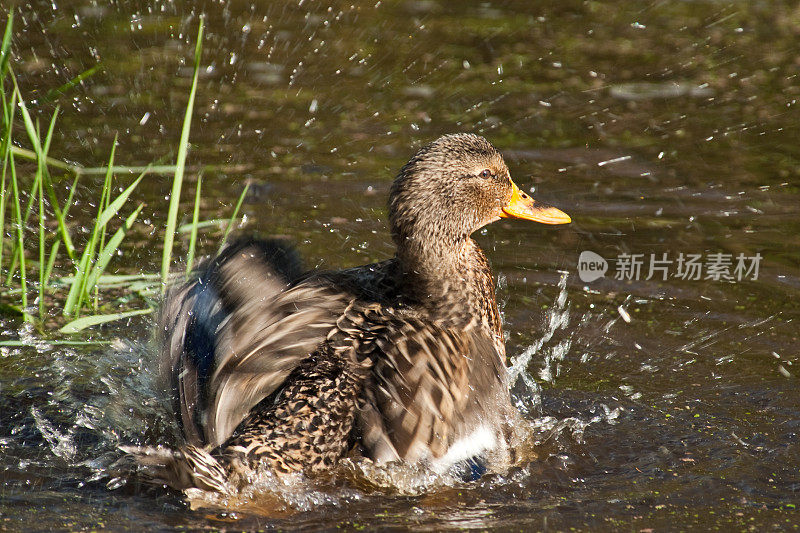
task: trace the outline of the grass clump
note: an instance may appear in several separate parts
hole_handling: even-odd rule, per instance
[[[38,120],[34,120],[19,89],[12,68],[11,38],[14,18],[12,10],[7,21],[0,50],[0,103],[2,118],[0,188],[0,273],[5,279],[4,296],[14,296],[16,302],[2,305],[3,312],[14,311],[25,320],[43,326],[47,317],[53,316],[53,307],[47,308],[52,293],[67,293],[59,313],[69,321],[60,328],[61,333],[74,333],[88,327],[152,312],[155,299],[145,297],[148,307],[101,314],[101,288],[121,288],[151,296],[163,293],[169,280],[175,236],[177,229],[178,211],[189,146],[189,138],[202,50],[203,20],[199,25],[194,57],[194,72],[175,164],[132,167],[115,165],[117,138],[112,145],[107,165],[101,168],[86,168],[51,158],[49,152],[59,111],[57,106],[43,135]],[[132,197],[145,176],[152,172],[173,174],[170,201],[165,228],[160,275],[109,276],[105,272],[144,208],[141,202],[131,209]],[[97,212],[86,241],[78,247],[71,236],[69,213],[80,176],[99,174],[104,176],[97,204]],[[198,228],[206,224],[198,220],[202,180],[200,175],[195,194],[187,267],[190,271],[194,263]],[[72,175],[72,186],[65,201],[60,202],[52,182],[50,168]],[[100,69],[98,64],[45,95],[44,101],[52,100],[75,87]],[[137,177],[119,193],[115,194],[115,175],[119,173],[139,173]],[[59,257],[68,261],[74,275],[53,279],[53,272]],[[17,158],[36,163],[28,179],[18,176]],[[21,124],[31,150],[16,146],[15,125]],[[236,206],[223,240],[227,237],[244,198],[246,187]],[[30,306],[31,292],[35,292],[35,307]],[[34,227],[28,226],[34,211],[36,215]],[[55,224],[58,229],[54,232],[47,229]],[[28,192],[26,204],[22,192]]]

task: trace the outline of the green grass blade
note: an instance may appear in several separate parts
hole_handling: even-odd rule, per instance
[[[176,170],[176,165],[160,165],[134,166],[116,165],[112,169],[115,174],[137,174],[146,171],[151,174],[173,174]],[[80,167],[79,172],[82,175],[98,175],[103,174],[107,171],[107,167]]]
[[[4,155],[2,174],[0,174],[0,274],[2,271],[2,264],[5,235],[5,230],[4,226],[5,220],[5,209],[7,201],[6,186],[6,161],[7,151]]]
[[[33,207],[34,202],[36,201],[39,182],[41,177],[41,173],[37,171],[29,193],[27,202],[22,220],[22,224],[23,228],[27,228],[28,223]],[[12,244],[12,262],[6,278],[6,285],[9,286],[19,264],[18,261],[19,257],[16,253],[16,248],[17,244],[15,240]]]
[[[88,242],[76,269],[75,278],[76,282],[72,284],[65,303],[63,311],[63,316],[71,316],[77,313],[79,306],[79,296],[82,289],[85,285],[85,280],[89,266],[90,257],[93,253]]]
[[[63,311],[63,316],[71,316],[76,314],[77,310],[80,290],[83,284],[82,282],[85,278],[89,262],[89,247],[87,247],[82,255],[80,261],[77,266],[75,276],[76,282],[72,284],[65,303]]]
[[[232,230],[242,204],[251,183],[247,183],[244,188],[237,202],[236,206],[227,226],[221,242],[218,249],[218,253],[222,250],[229,235]]]
[[[72,188],[69,193],[68,199],[63,210],[59,207],[59,203],[53,186],[48,173],[45,177],[45,185],[50,202],[57,219],[59,231],[64,242],[68,256],[74,261],[76,256],[74,245],[70,236],[66,223],[67,212],[72,201],[76,184],[79,178],[79,174],[75,175]]]
[[[7,134],[13,126],[13,116],[15,113],[16,97],[16,93],[12,91],[12,102],[10,106],[9,104],[7,96],[4,90],[0,90],[0,102],[2,102],[3,122],[4,132]],[[0,88],[2,88],[2,79],[0,76]]]
[[[182,182],[185,168],[194,102],[199,78],[199,68],[202,50],[202,42],[204,22],[201,17],[196,43],[194,71],[192,84],[184,118],[182,130],[176,163],[176,169],[174,175],[164,241],[161,270],[162,278],[162,293],[166,290],[168,276],[170,268],[172,251],[175,234]]]
[[[102,315],[95,315],[83,317],[72,321],[60,328],[59,332],[68,334],[75,333],[92,326],[103,324],[135,316],[143,315],[152,313],[153,309],[147,308],[118,313]]]
[[[45,302],[45,282],[44,278],[46,270],[45,265],[45,221],[43,176],[39,176],[38,180],[38,218],[39,240],[39,288],[38,307],[40,320],[44,320]],[[42,167],[41,163],[37,172],[39,173],[43,172]]]
[[[37,197],[36,195],[38,190],[39,181],[42,173],[38,172],[34,176],[34,180],[31,186],[28,199],[24,213],[24,224],[27,226],[33,207]]]
[[[10,48],[14,15],[14,11],[13,7],[9,10],[8,17],[2,42],[0,46],[0,79],[4,78],[7,71],[10,57]]]
[[[93,75],[102,68],[102,64],[97,64],[81,73],[58,88],[50,90],[43,98],[43,102],[49,102],[55,99],[62,94],[78,85],[83,81]]]
[[[196,226],[197,230],[209,227],[216,227],[220,229],[224,228],[228,221],[228,219],[209,219],[211,220],[200,221],[195,225],[192,223],[183,224],[177,228],[177,233],[191,233],[192,229]]]
[[[103,212],[98,220],[98,224],[100,224],[100,228],[104,227],[118,212],[141,181],[146,174],[144,172],[112,202],[108,206]]]
[[[51,248],[50,254],[47,263],[44,278],[44,284],[46,288],[49,285],[49,281],[52,273],[57,256],[60,245],[62,241],[56,239]]]
[[[60,110],[60,106],[56,106],[49,125],[48,130],[42,152],[42,156],[39,160],[40,164],[46,168],[47,164],[47,158],[49,151],[54,131],[55,124]]]
[[[23,123],[32,145],[37,159],[41,159],[43,157],[42,148],[36,128],[31,118],[16,82],[16,79],[12,77],[12,81],[14,85],[14,90],[18,99],[18,105],[23,118]]]
[[[68,197],[65,203],[63,210],[63,216],[65,220],[68,214],[68,213],[73,201],[74,196],[78,181],[80,177],[80,174],[76,174],[71,187],[69,191]]]
[[[105,274],[101,275],[97,278],[96,285],[102,288],[122,288],[130,291],[133,286],[137,284],[144,284],[148,286],[156,286],[160,287],[160,273],[155,273],[151,274],[145,273],[139,273],[141,274],[127,275]],[[64,286],[71,286],[75,281],[75,276],[66,276],[55,279],[53,285]]]
[[[83,174],[83,167],[71,164],[52,158],[47,158],[47,162],[48,166],[61,169],[75,174]],[[12,146],[11,150],[16,156],[30,160],[36,160],[37,158],[36,152],[15,146]],[[99,174],[105,172],[105,168],[103,168],[101,172],[93,172]]]
[[[10,107],[4,93],[0,93],[2,100],[5,134],[2,140],[2,155],[3,159],[0,192],[0,272],[2,272],[2,260],[4,245],[5,233],[4,229],[5,217],[5,212],[7,201],[6,180],[8,163],[11,155],[11,137],[13,126],[14,107],[16,104],[16,96],[12,95]]]
[[[126,220],[122,227],[118,229],[98,255],[97,261],[90,274],[87,281],[87,287],[97,289],[98,287],[98,280],[105,270],[107,266],[119,247],[125,235],[130,229],[143,208],[145,204],[140,204],[137,208]]]
[[[26,321],[30,318],[26,311],[27,309],[27,292],[26,271],[24,251],[24,226],[20,204],[19,195],[19,190],[13,154],[10,159],[10,165],[13,196],[14,201],[15,217],[17,224],[17,251],[19,259],[20,269],[21,301],[21,305]]]
[[[82,346],[105,345],[109,345],[115,342],[114,340],[98,341],[81,341],[59,340],[45,340],[44,343],[48,345],[57,346]],[[38,340],[34,342],[29,341],[11,340],[0,341],[0,346],[7,347],[20,347],[33,346],[43,341]]]
[[[46,136],[41,158],[37,158],[38,208],[39,236],[39,288],[38,307],[40,320],[44,321],[45,303],[45,295],[46,283],[45,279],[46,271],[45,265],[46,251],[45,214],[45,197],[44,199],[45,190],[44,183],[49,180],[49,175],[46,162],[47,154],[49,150],[53,136],[55,125],[59,110],[57,106],[50,122]]]
[[[36,193],[38,186],[38,182],[39,174],[37,173],[33,181],[31,189],[28,196],[28,201],[24,210],[20,212],[22,218],[18,220],[23,232],[28,227],[28,223],[33,206],[33,204],[36,199]],[[6,286],[10,286],[14,275],[17,273],[17,269],[20,265],[20,260],[22,257],[18,252],[18,246],[19,244],[17,240],[12,240],[12,244],[11,255],[12,261],[6,277]],[[15,164],[13,169],[15,173]],[[19,183],[16,184],[19,188]]]
[[[100,208],[104,211],[108,206],[110,200],[113,178],[113,173],[112,171],[113,165],[111,160],[108,166],[108,170],[105,177],[100,204]],[[98,307],[99,295],[99,291],[96,286],[87,280],[87,287],[90,291],[94,287],[94,308],[96,313]],[[105,246],[106,230],[107,226],[103,225],[100,234],[99,250],[103,250]],[[118,134],[115,134],[114,145],[116,147],[118,139]],[[95,268],[92,269],[94,272]]]
[[[187,278],[188,278],[192,270],[195,254],[197,236],[198,232],[199,212],[199,207],[201,195],[201,191],[203,174],[201,172],[198,177],[196,189],[195,199],[191,229],[189,248],[187,259],[186,274]]]

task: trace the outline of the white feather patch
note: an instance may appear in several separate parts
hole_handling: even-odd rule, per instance
[[[449,448],[446,454],[432,463],[432,467],[435,472],[441,474],[460,461],[468,460],[481,454],[482,452],[493,449],[497,446],[498,440],[495,433],[491,428],[484,425],[479,427],[472,433],[460,439],[452,444]]]

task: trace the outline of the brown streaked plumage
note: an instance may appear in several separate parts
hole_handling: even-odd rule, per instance
[[[243,484],[254,469],[267,468],[277,473],[326,471],[352,450],[376,461],[427,461],[441,470],[466,460],[504,455],[507,417],[513,412],[507,391],[503,337],[488,260],[469,234],[504,216],[555,224],[569,222],[569,217],[554,208],[536,203],[514,185],[501,156],[484,138],[469,134],[445,135],[423,148],[402,168],[390,191],[390,223],[398,254],[391,260],[342,271],[300,273],[296,256],[290,248],[273,241],[239,241],[205,266],[194,280],[169,292],[161,313],[162,363],[171,383],[186,445],[178,450],[126,447],[153,478],[176,488],[224,491]]]

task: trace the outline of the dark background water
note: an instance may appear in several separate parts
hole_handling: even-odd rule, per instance
[[[309,267],[350,266],[391,256],[384,209],[391,178],[417,147],[445,132],[480,132],[503,151],[516,183],[572,215],[573,225],[553,228],[504,220],[476,235],[498,275],[514,371],[526,368],[513,392],[533,424],[539,458],[505,475],[408,496],[348,484],[316,487],[287,504],[299,512],[227,514],[189,510],[179,497],[129,486],[109,491],[105,466],[117,442],[164,440],[173,433],[155,389],[147,319],[102,329],[81,338],[115,342],[114,348],[54,348],[12,319],[4,319],[0,336],[30,345],[0,350],[0,527],[38,529],[216,527],[588,529],[786,529],[800,525],[800,408],[797,323],[800,304],[800,10],[795,2],[708,1],[530,2],[234,2],[33,2],[16,4],[13,68],[33,112],[46,121],[57,103],[62,109],[50,155],[86,166],[103,165],[118,133],[117,164],[137,165],[174,160],[191,80],[194,43],[200,14],[207,20],[202,69],[195,110],[182,222],[188,222],[198,170],[204,169],[202,219],[227,218],[245,183],[250,183],[241,231],[286,236],[298,245]],[[625,280],[614,279],[614,262],[605,278],[586,284],[577,277],[578,255],[586,249],[612,260],[623,254],[762,255],[758,278],[735,281],[678,278]],[[158,271],[170,176],[150,175],[135,196],[147,203],[140,225],[112,267],[121,273]],[[81,180],[73,213],[79,225],[90,223],[102,178]],[[99,62],[103,69],[53,102],[43,96]],[[207,254],[216,249],[221,231],[205,230],[200,245]],[[120,172],[115,183],[125,186],[134,177]]]

